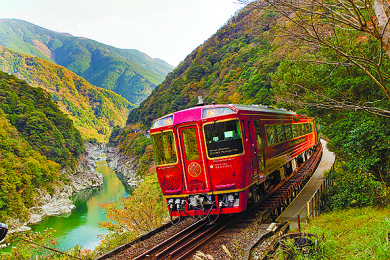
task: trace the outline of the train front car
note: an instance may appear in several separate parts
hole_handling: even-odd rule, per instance
[[[172,216],[203,216],[236,213],[244,211],[249,200],[256,201],[260,196],[279,182],[295,168],[297,164],[292,162],[301,156],[315,144],[312,119],[298,116],[294,113],[256,106],[230,105],[209,105],[182,110],[155,120],[151,129],[158,180]]]
[[[246,177],[246,167],[244,155],[243,137],[237,110],[230,106],[202,106],[176,112],[154,121],[151,131],[151,135],[153,142],[157,174],[162,191],[166,199],[170,212],[174,216],[184,215],[200,216],[241,212],[246,208],[248,193],[245,189],[250,182]]]

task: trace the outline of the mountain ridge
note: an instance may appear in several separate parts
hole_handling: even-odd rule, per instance
[[[31,213],[29,209],[37,204],[41,191],[45,190],[49,193],[62,185],[63,181],[68,182],[68,177],[60,172],[60,170],[70,171],[78,165],[85,151],[84,141],[79,130],[75,128],[73,121],[59,107],[57,102],[53,102],[51,94],[41,88],[33,87],[15,76],[0,71],[0,195],[0,222],[10,223],[10,227],[15,227],[27,222]]]
[[[65,67],[80,76],[84,78],[92,84],[96,86],[111,90],[121,95],[134,104],[138,104],[147,97],[156,86],[161,83],[167,74],[172,71],[174,67],[165,62],[161,62],[161,59],[153,59],[146,54],[136,50],[128,49],[121,49],[82,37],[76,37],[67,33],[61,33],[41,27],[25,21],[16,19],[0,19],[0,45],[24,54],[33,55]]]
[[[268,56],[272,47],[272,42],[275,36],[270,33],[270,28],[277,22],[277,15],[271,13],[260,16],[248,9],[242,9],[215,33],[201,45],[194,49],[165,79],[138,107],[130,112],[127,124],[135,124],[140,123],[149,128],[153,120],[169,113],[197,105],[198,96],[203,96],[204,101],[209,104],[214,101],[220,104],[228,103],[241,104],[253,104],[272,105],[272,95],[270,73],[276,72],[279,60]]]
[[[111,131],[111,128],[118,125],[123,126],[125,122],[128,111],[135,106],[119,95],[109,90],[93,86],[84,79],[62,66],[51,63],[43,59],[19,53],[4,47],[0,46],[0,70],[15,75],[19,78],[24,80],[31,85],[36,87],[40,87],[47,91],[53,95],[53,99],[57,101],[62,111],[69,115],[72,120],[81,133],[84,140],[95,140],[102,141],[106,140]]]

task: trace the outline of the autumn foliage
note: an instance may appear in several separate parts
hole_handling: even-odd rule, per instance
[[[92,140],[102,142],[107,140],[112,127],[119,125],[123,126],[126,120],[126,116],[128,112],[134,105],[130,104],[126,99],[111,91],[93,86],[89,82],[63,67],[47,61],[43,59],[22,54],[0,46],[0,56],[5,58],[0,61],[0,70],[16,75],[20,79],[25,80],[30,86],[39,87],[50,93],[55,101],[63,112],[67,114],[74,123],[75,127],[79,130],[84,140],[88,141]]]
[[[121,235],[135,237],[140,234],[149,231],[162,225],[167,220],[168,214],[165,200],[160,189],[156,174],[151,176],[146,177],[139,188],[134,191],[131,197],[121,198],[117,201],[100,204],[100,206],[106,214],[108,221],[100,223],[100,227],[107,228],[113,236],[108,235],[104,237],[104,242],[117,237],[114,235]]]

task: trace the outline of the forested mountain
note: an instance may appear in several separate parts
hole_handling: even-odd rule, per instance
[[[104,141],[110,133],[110,128],[118,125],[123,126],[126,120],[128,111],[135,106],[129,103],[126,99],[111,91],[93,86],[84,79],[63,67],[39,58],[21,54],[6,48],[0,46],[0,70],[15,75],[19,78],[25,80],[31,85],[36,87],[40,87],[51,93],[54,100],[56,100],[63,111],[67,113],[74,122],[75,126],[82,133],[82,137],[86,140],[93,140]]]
[[[202,96],[205,102],[209,104],[214,101],[220,104],[232,103],[273,105],[271,83],[271,73],[276,71],[280,61],[272,56],[272,42],[275,36],[270,31],[277,21],[277,14],[268,12],[261,15],[248,9],[243,9],[233,17],[212,36],[185,58],[172,73],[168,74],[163,83],[153,90],[152,94],[136,108],[131,111],[129,115],[126,128],[122,129],[115,128],[110,138],[110,143],[118,147],[122,152],[139,158],[139,174],[150,174],[155,170],[149,166],[153,164],[153,153],[150,139],[148,139],[140,133],[134,130],[141,127],[148,128],[154,119],[169,113],[196,105],[198,101],[198,96]]]
[[[33,206],[37,188],[44,189],[49,187],[60,178],[59,173],[60,168],[66,166],[73,167],[85,149],[80,133],[74,126],[72,120],[60,110],[59,106],[53,101],[51,95],[42,89],[32,87],[25,82],[13,76],[0,71],[0,223],[10,217],[25,220],[28,215],[28,208]]]
[[[141,123],[146,130],[155,119],[171,112],[194,106],[199,95],[209,104],[213,101],[222,104],[232,103],[274,105],[314,117],[321,126],[322,135],[328,139],[327,147],[337,156],[337,170],[329,178],[336,183],[328,192],[325,199],[330,209],[383,204],[390,202],[390,136],[390,78],[388,73],[390,66],[390,55],[384,39],[385,35],[379,34],[376,23],[367,24],[367,28],[362,29],[352,21],[372,20],[372,14],[370,7],[354,14],[354,20],[348,19],[341,21],[333,17],[348,17],[353,14],[344,14],[346,9],[336,9],[330,13],[324,12],[322,6],[312,10],[311,1],[304,2],[302,10],[287,1],[277,1],[267,7],[254,0],[252,4],[241,10],[204,43],[193,51],[173,72],[168,75],[162,84],[155,88],[150,96],[129,114],[126,128],[122,130],[115,129],[110,139],[125,152],[131,153],[131,149],[139,146],[131,140],[132,128]],[[140,140],[144,152],[139,156],[145,163],[153,162],[146,145],[151,144]],[[345,6],[355,9],[354,3],[344,1]],[[333,5],[329,4],[328,10],[333,10]],[[286,9],[291,10],[287,12],[279,11]]]
[[[0,44],[18,52],[39,57],[63,66],[85,79],[90,83],[96,86],[111,90],[121,95],[133,104],[137,104],[144,100],[156,86],[162,82],[167,73],[171,72],[174,67],[159,59],[153,59],[145,54],[135,50],[123,50],[94,41],[89,39],[76,37],[69,34],[60,33],[45,29],[24,21],[13,19],[2,19],[0,22]]]
[[[209,104],[213,101],[220,103],[260,104],[268,105],[272,103],[270,73],[276,71],[278,64],[278,60],[268,57],[274,36],[269,34],[270,28],[276,24],[276,15],[271,13],[260,16],[255,12],[248,10],[243,10],[233,17],[211,37],[203,44],[197,48],[171,73],[165,79],[139,107],[130,113],[128,123],[140,122],[149,126],[153,120],[165,114],[193,106],[198,102],[198,96],[203,96],[205,102]]]

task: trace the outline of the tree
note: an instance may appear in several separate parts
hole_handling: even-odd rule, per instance
[[[301,106],[306,106],[348,110],[360,110],[386,117],[390,117],[390,110],[388,105],[390,100],[389,84],[390,76],[388,72],[390,53],[390,28],[388,28],[390,11],[388,2],[380,0],[365,1],[361,0],[302,0],[298,1],[282,0],[262,0],[258,1],[248,0],[237,0],[243,4],[248,4],[250,8],[272,10],[280,15],[279,26],[280,39],[275,41],[279,46],[283,46],[284,54],[293,62],[305,62],[315,65],[326,64],[335,69],[340,68],[350,69],[356,67],[369,77],[376,84],[371,86],[376,93],[375,87],[380,90],[381,94],[370,100],[354,100],[348,93],[337,98],[327,95],[319,85],[315,86],[293,82],[283,81],[279,82],[280,85],[289,84],[289,91],[276,92],[278,100],[290,103],[299,102]],[[310,98],[301,101],[302,94]],[[313,55],[301,55],[309,53]],[[332,76],[332,72],[328,76]]]
[[[329,138],[328,148],[333,151],[343,167],[341,174],[347,173],[364,186],[361,177],[375,188],[365,191],[372,192],[372,198],[377,198],[376,194],[388,194],[389,190],[386,185],[390,183],[390,141],[389,137],[390,111],[390,97],[389,92],[390,76],[388,72],[390,68],[390,52],[388,20],[389,16],[388,3],[375,0],[370,1],[350,0],[302,0],[298,1],[278,0],[261,0],[259,1],[238,1],[249,5],[252,10],[259,9],[275,12],[279,17],[277,25],[272,29],[275,36],[273,56],[281,60],[276,73],[271,75],[274,97],[280,106],[315,117],[321,125],[321,133]],[[358,196],[361,191],[357,189],[349,191],[351,197]],[[342,178],[340,184],[349,178]],[[349,183],[342,183],[346,188]]]
[[[145,178],[140,187],[135,190],[130,198],[121,198],[117,201],[104,203],[99,205],[105,213],[109,221],[99,223],[100,226],[105,228],[118,235],[128,231],[139,233],[146,232],[158,227],[163,224],[168,216],[166,203],[159,186],[156,174]]]

